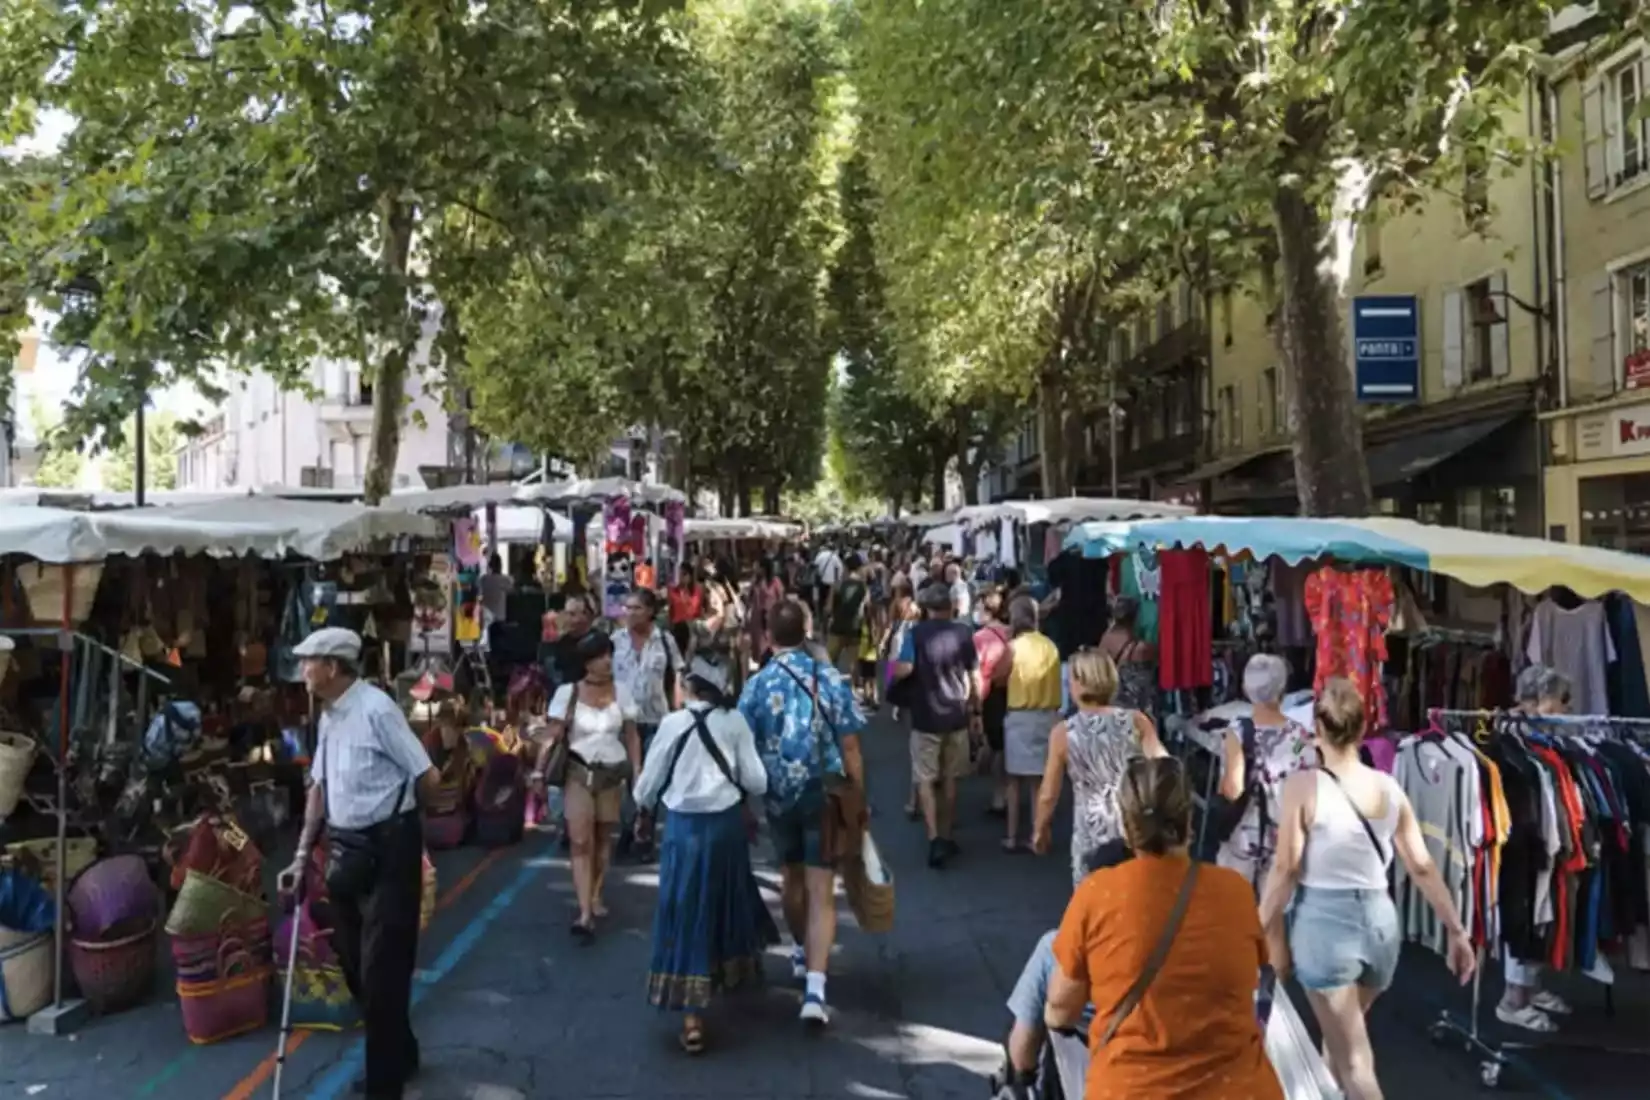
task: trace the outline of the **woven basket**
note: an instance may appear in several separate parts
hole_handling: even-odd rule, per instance
[[[221,959],[225,952],[244,953],[257,966],[267,966],[272,958],[273,944],[268,918],[261,917],[242,923],[225,923],[219,933],[170,936],[170,947],[176,974],[179,980],[198,983],[213,981],[224,976],[220,973]]]
[[[24,933],[0,926],[0,1023],[25,1018],[45,1007],[51,1001],[54,970],[52,948],[54,937],[51,931]]]
[[[198,1045],[214,1043],[262,1028],[269,1020],[269,993],[271,970],[264,968],[236,976],[202,983],[178,981],[177,988],[184,1027],[190,1041]]]
[[[15,842],[4,849],[6,853],[36,864],[39,879],[44,889],[55,897],[57,850],[57,842],[54,837]],[[65,868],[67,881],[73,882],[79,874],[95,862],[97,855],[97,841],[86,836],[67,839],[65,846]]]
[[[26,778],[31,768],[36,747],[34,740],[20,733],[0,731],[0,820],[6,819],[15,809],[22,795]]]
[[[173,936],[186,936],[216,933],[228,923],[248,922],[266,915],[266,907],[263,901],[191,868],[186,873],[183,884],[166,923],[166,931]]]
[[[843,870],[844,885],[851,910],[862,931],[877,934],[892,931],[895,913],[895,889],[892,869],[885,864],[870,831],[865,831],[862,844],[862,858],[845,863]]]
[[[330,944],[330,931],[321,930],[301,940],[293,981],[291,1021],[293,1027],[313,1030],[340,1031],[360,1026],[361,1014]]]
[[[426,815],[424,821],[424,841],[429,850],[446,850],[456,848],[462,844],[468,828],[468,815],[460,810],[449,813]]]
[[[24,588],[32,617],[39,623],[52,626],[63,626],[67,609],[68,627],[77,626],[89,616],[97,591],[103,569],[102,563],[79,563],[72,567],[72,582],[68,578],[71,570],[68,566],[40,563],[26,563],[18,568],[18,576]],[[66,591],[71,583],[72,591]]]
[[[107,941],[70,940],[69,959],[74,977],[83,997],[94,1012],[102,1014],[132,1006],[145,998],[152,989],[156,971],[156,922],[150,921],[140,932]]]

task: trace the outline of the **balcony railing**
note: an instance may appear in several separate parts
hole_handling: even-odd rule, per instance
[[[1194,318],[1184,322],[1132,356],[1123,366],[1124,376],[1153,374],[1173,368],[1191,359],[1207,360],[1209,345],[1209,329],[1202,319]]]

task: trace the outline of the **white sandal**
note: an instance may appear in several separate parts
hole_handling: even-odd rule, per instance
[[[1571,1006],[1562,998],[1546,990],[1537,990],[1529,997],[1529,1003],[1546,1014],[1570,1015],[1573,1011]]]
[[[1542,1034],[1550,1034],[1557,1031],[1557,1027],[1549,1017],[1532,1003],[1516,1008],[1502,1003],[1497,1005],[1496,1012],[1497,1019],[1506,1024]]]

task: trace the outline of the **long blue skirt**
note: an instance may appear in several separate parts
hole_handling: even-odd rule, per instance
[[[702,1011],[716,992],[762,981],[764,949],[778,942],[778,929],[762,898],[752,871],[742,809],[737,805],[724,812],[700,814],[671,812],[667,815],[661,851],[659,897],[653,925],[648,1001],[661,1010]]]

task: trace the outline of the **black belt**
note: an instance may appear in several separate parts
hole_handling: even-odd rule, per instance
[[[376,841],[393,828],[407,824],[417,817],[419,811],[411,810],[393,816],[377,823],[358,829],[330,827],[329,831],[334,835],[365,841]]]

